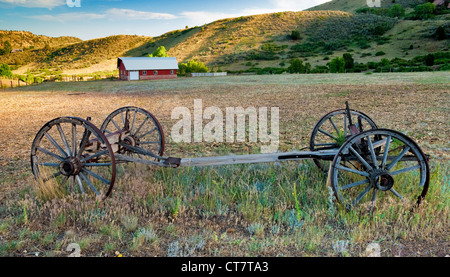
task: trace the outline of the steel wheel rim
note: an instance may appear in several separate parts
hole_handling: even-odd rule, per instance
[[[428,191],[430,174],[427,158],[418,145],[410,138],[399,132],[386,129],[377,129],[363,132],[352,137],[342,145],[332,163],[330,173],[331,185],[339,202],[349,209],[362,203],[369,203],[372,209],[381,201],[402,200],[416,206],[420,204]],[[360,151],[356,143],[361,140],[366,142],[367,151]],[[349,155],[353,156],[353,160],[361,164],[361,168],[352,165],[352,161],[345,161]],[[373,149],[382,148],[382,152],[378,153]],[[381,146],[376,145],[381,142],[386,142]],[[373,160],[377,161],[376,165]]]
[[[73,117],[61,117],[52,120],[45,124],[37,134],[32,144],[31,153],[31,167],[36,180],[41,186],[52,184],[69,192],[80,193],[86,195],[94,194],[97,199],[103,200],[111,194],[115,182],[116,170],[116,162],[111,146],[106,138],[100,130],[88,121],[81,118]]]

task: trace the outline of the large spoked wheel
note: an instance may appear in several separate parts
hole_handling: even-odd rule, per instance
[[[348,121],[347,113],[346,109],[342,109],[334,111],[327,114],[320,119],[313,129],[310,139],[310,151],[316,151],[334,149],[338,149],[352,133],[350,129],[350,125]],[[373,120],[363,113],[356,110],[350,110],[352,122],[358,131],[359,132],[372,129],[376,129],[377,127]],[[313,159],[314,163],[323,171],[328,171],[330,162],[329,161]]]
[[[63,117],[52,120],[43,126],[37,134],[33,142],[31,150],[31,161],[32,171],[38,183],[43,187],[57,186],[61,191],[80,193],[88,195],[94,195],[99,199],[105,199],[111,192],[114,185],[116,173],[116,164],[114,155],[111,146],[106,138],[100,130],[87,120],[75,117]]]
[[[120,108],[110,114],[103,123],[100,129],[107,137],[113,135],[118,132],[122,133],[118,142],[118,154],[128,156],[133,158],[153,161],[156,160],[161,160],[164,152],[165,140],[162,128],[156,117],[149,112],[141,108],[130,106]]]
[[[330,171],[331,185],[338,200],[349,209],[360,203],[368,202],[372,208],[377,204],[384,202],[389,203],[393,200],[403,200],[412,205],[418,205],[424,198],[428,189],[430,175],[428,161],[426,156],[415,142],[405,135],[396,131],[385,129],[368,130],[353,136],[342,145],[332,163]]]

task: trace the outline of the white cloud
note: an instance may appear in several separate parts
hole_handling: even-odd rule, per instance
[[[143,20],[162,19],[166,20],[173,19],[177,18],[177,16],[171,14],[165,13],[156,13],[143,11],[139,11],[127,9],[121,9],[113,8],[108,10],[107,9],[106,14],[111,18],[117,18],[133,20]]]
[[[89,20],[96,19],[102,19],[106,17],[107,16],[103,14],[87,13],[61,13],[63,14],[51,15],[48,14],[44,15],[40,15],[28,16],[26,17],[45,21],[54,21],[62,23],[73,21]]]
[[[59,6],[66,5],[66,0],[0,0],[0,2],[10,4],[14,6],[17,6],[31,8],[48,8],[50,9]]]
[[[182,11],[181,16],[187,19],[187,24],[189,25],[196,26],[206,24],[220,19],[236,17],[242,16],[241,12],[237,14],[225,13],[216,12],[200,11],[190,12],[186,11],[188,12],[183,12]]]
[[[177,18],[177,16],[171,14],[146,12],[126,9],[119,9],[113,8],[108,10],[104,13],[64,13],[52,15],[51,14],[28,16],[30,18],[46,21],[53,21],[62,23],[74,21],[104,19],[117,20],[115,19],[128,20],[152,20],[156,19],[161,20],[168,20]]]

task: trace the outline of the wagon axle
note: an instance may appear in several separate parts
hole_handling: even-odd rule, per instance
[[[348,207],[352,207],[362,202],[370,201],[374,206],[377,201],[385,201],[389,198],[405,200],[407,198],[418,205],[425,196],[429,185],[429,171],[428,158],[411,138],[397,131],[379,128],[366,114],[350,109],[346,102],[346,108],[330,112],[320,119],[314,127],[310,138],[309,151],[298,151],[278,153],[187,158],[164,157],[165,140],[163,130],[157,119],[149,111],[136,107],[124,107],[116,110],[107,117],[99,129],[88,120],[75,117],[62,117],[51,120],[43,126],[34,139],[31,150],[31,164],[33,173],[37,181],[44,183],[52,181],[72,191],[86,194],[91,193],[103,199],[109,196],[112,192],[116,176],[116,164],[131,162],[163,167],[207,166],[290,161],[312,159],[319,169],[328,172],[328,181],[338,201]]]

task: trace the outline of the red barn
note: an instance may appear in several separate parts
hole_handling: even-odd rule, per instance
[[[175,57],[119,57],[117,63],[117,67],[119,71],[120,80],[143,80],[166,79],[172,79],[177,78],[178,63]]]

